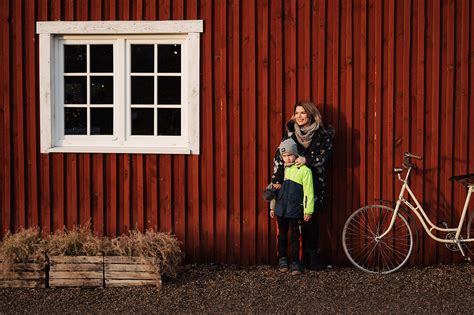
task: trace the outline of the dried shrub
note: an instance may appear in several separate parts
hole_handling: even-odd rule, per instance
[[[151,230],[147,230],[144,235],[144,242],[141,251],[142,251],[141,255],[146,258],[147,257],[154,258],[162,273],[164,275],[172,277],[176,277],[178,270],[180,264],[183,256],[179,246],[179,242],[175,236],[167,233],[157,232]]]
[[[179,246],[179,242],[175,236],[168,233],[158,232],[150,229],[143,233],[138,230],[133,230],[114,239],[107,240],[104,244],[103,250],[105,255],[114,256],[130,256],[143,257],[147,262],[155,267],[157,271],[166,276],[172,277],[176,277],[183,256]]]
[[[49,237],[47,244],[47,253],[51,256],[94,256],[101,253],[102,241],[101,239],[93,234],[90,224],[76,226],[71,230],[59,230]]]
[[[11,234],[9,231],[0,244],[0,261],[2,261],[4,269],[7,270],[11,269],[14,263],[40,262],[45,261],[45,241],[42,237],[39,227],[31,227],[27,229],[21,228],[15,233]]]
[[[35,261],[44,261],[46,254],[50,256],[94,256],[102,253],[111,256],[143,257],[147,263],[153,266],[158,273],[170,277],[176,277],[179,268],[183,257],[177,238],[169,233],[158,232],[150,229],[143,233],[138,230],[133,230],[128,233],[112,239],[99,237],[93,234],[90,224],[76,226],[71,230],[59,230],[45,239],[42,238],[39,228],[20,229],[16,234],[8,234],[0,245],[0,259],[7,265],[20,262]]]

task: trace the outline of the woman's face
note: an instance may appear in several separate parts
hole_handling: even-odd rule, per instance
[[[302,106],[297,106],[295,110],[294,117],[294,119],[296,123],[299,127],[303,127],[309,124],[310,122],[309,118],[307,114]]]

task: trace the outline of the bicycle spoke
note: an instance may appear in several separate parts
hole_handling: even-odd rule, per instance
[[[384,254],[383,249],[381,246],[380,242],[377,242],[375,246],[377,255],[375,259],[376,263],[376,268],[374,268],[375,271],[380,272],[381,268],[382,269],[386,262],[386,258]]]
[[[383,271],[385,270],[384,266],[391,264],[390,263],[389,257],[386,255],[384,250],[383,249],[382,245],[379,242],[378,245],[380,256],[380,262],[378,266],[378,272]]]
[[[364,261],[366,263],[368,262],[368,258],[370,257],[372,253],[375,253],[376,246],[373,246],[372,250],[369,252],[367,252],[366,257]]]
[[[379,213],[379,223],[377,227],[378,228],[377,233],[377,235],[381,235],[382,234],[381,227],[384,225],[385,217],[382,213]]]
[[[373,246],[367,245],[362,249],[366,249],[364,250],[360,250],[355,257],[357,260],[362,259],[366,260],[370,255],[374,249]],[[368,250],[371,246],[373,248],[370,251]],[[360,256],[361,255],[363,256]]]
[[[393,247],[388,246],[388,245],[383,242],[380,243],[384,245],[385,245],[386,249],[387,248],[394,253],[398,253],[403,256],[404,255],[406,254],[398,250]]]
[[[401,221],[396,221],[395,224],[396,228],[394,229],[395,233],[397,231],[405,231],[406,229],[405,225],[404,227],[404,222],[400,220]]]
[[[351,230],[355,232],[358,232],[359,230],[358,226],[355,225],[355,223],[351,223],[350,226],[352,227]],[[362,227],[364,226],[359,222],[359,226]],[[374,233],[370,233],[374,236],[376,235]]]
[[[365,255],[363,254],[368,252],[367,251],[370,246],[364,246],[366,247],[359,249],[361,250],[357,250],[353,248],[351,248],[351,252],[354,253],[356,253],[355,258],[358,259],[359,259],[360,255]]]
[[[372,251],[368,252],[367,250],[361,250],[358,252],[361,253],[363,255],[362,258],[364,257],[364,252],[366,255],[370,255],[368,254]],[[363,249],[367,249],[371,246],[365,246],[365,248]],[[359,256],[356,256],[356,258],[359,258]]]
[[[392,241],[396,241],[397,245],[400,246],[407,245],[411,242],[406,242],[406,239],[400,239],[395,238],[391,239],[386,239],[385,242],[388,243],[387,240]]]
[[[398,254],[400,257],[404,258],[406,256],[406,252],[404,252],[400,250],[397,249],[393,246],[388,245],[385,241],[381,241],[381,244],[387,249],[394,254]],[[397,244],[399,244],[398,242]]]
[[[386,254],[384,255],[385,251],[383,249],[382,244],[380,244],[380,248],[381,256],[384,257],[385,257],[386,262],[387,262],[386,264],[390,266],[390,262],[389,255],[391,254]],[[392,268],[394,265],[395,264],[392,264]]]
[[[372,214],[372,220],[374,223],[373,222],[374,229],[377,231],[372,233],[374,234],[372,235],[379,235],[379,228],[376,222],[377,222],[375,215],[376,214]],[[368,221],[369,225],[371,221],[370,220],[370,214],[369,217],[369,223]]]
[[[361,230],[359,229],[349,229],[348,227],[347,231],[349,232],[353,232],[354,233],[350,235],[359,235]],[[375,235],[372,235],[371,237],[372,239],[375,238]]]

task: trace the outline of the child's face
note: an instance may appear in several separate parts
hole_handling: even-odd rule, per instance
[[[295,161],[297,157],[294,155],[290,153],[285,153],[287,152],[283,153],[282,154],[282,158],[284,162],[284,164],[293,164]]]

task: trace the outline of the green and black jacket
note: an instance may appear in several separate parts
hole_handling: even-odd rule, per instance
[[[295,219],[302,219],[304,214],[313,214],[314,210],[314,201],[313,180],[311,170],[305,165],[298,167],[294,165],[285,167],[285,171],[284,180],[277,197],[276,203],[275,214],[280,217]]]

